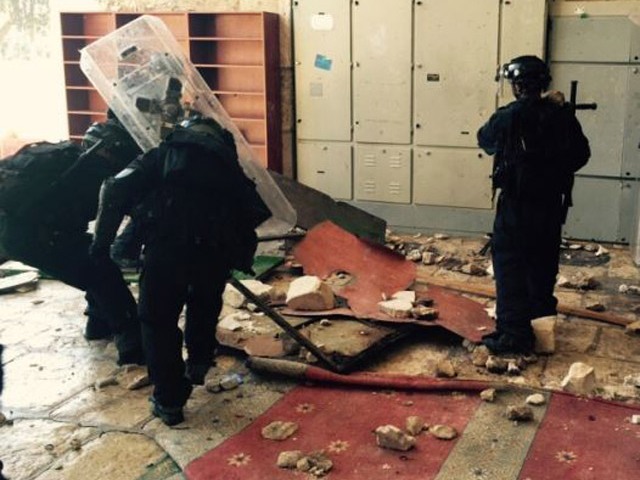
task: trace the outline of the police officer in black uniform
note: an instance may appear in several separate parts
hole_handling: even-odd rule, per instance
[[[103,180],[119,171],[141,152],[138,146],[118,120],[113,117],[104,122],[93,124],[87,131],[84,142],[85,152],[70,142],[62,142],[54,147],[69,154],[69,165],[64,172],[52,173],[52,178],[40,178],[43,184],[29,187],[36,192],[28,198],[17,199],[17,207],[0,213],[0,251],[7,257],[35,267],[61,281],[86,292],[88,320],[84,336],[90,340],[110,337],[114,334],[119,355],[118,363],[144,363],[139,322],[137,316],[135,300],[123,279],[119,268],[108,258],[93,259],[88,255],[92,236],[87,233],[88,223],[96,217],[99,189]],[[20,170],[25,167],[24,163],[37,160],[19,152],[3,162],[3,168]]]
[[[486,124],[480,128],[477,135],[479,146],[489,154],[494,155],[493,187],[500,190],[493,230],[492,252],[497,294],[497,329],[482,340],[493,353],[530,353],[535,345],[531,323],[532,319],[556,314],[557,300],[553,294],[558,269],[561,228],[571,204],[571,191],[574,173],[586,163],[590,156],[589,144],[575,115],[573,106],[564,102],[559,91],[549,95],[545,93],[551,80],[547,65],[536,56],[519,56],[501,68],[498,75],[510,82],[516,100],[496,111]]]
[[[232,268],[250,272],[257,242],[255,228],[272,214],[257,194],[254,183],[246,177],[238,162],[233,136],[212,119],[197,116],[185,121],[174,129],[160,145],[135,160],[123,171],[103,185],[92,253],[98,257],[106,255],[123,215],[135,205],[141,205],[143,215],[133,215],[145,231],[143,264],[140,285],[139,314],[142,325],[143,341],[150,377],[155,386],[152,400],[152,412],[167,424],[172,425],[183,421],[183,407],[191,393],[193,384],[202,384],[206,373],[212,364],[216,347],[215,328],[222,305],[222,293]],[[182,357],[182,332],[178,326],[179,315],[186,304],[186,317],[184,337],[188,356],[186,367]]]

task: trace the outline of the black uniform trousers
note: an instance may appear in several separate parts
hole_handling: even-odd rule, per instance
[[[88,233],[62,232],[55,232],[48,227],[27,222],[10,220],[4,216],[0,230],[0,244],[8,257],[34,267],[67,284],[86,292],[89,313],[108,323],[108,328],[116,334],[116,345],[121,358],[141,350],[141,340],[140,325],[137,318],[135,299],[128,288],[117,265],[108,258],[94,260],[89,255],[89,248],[92,238]]]
[[[492,238],[492,253],[497,295],[497,331],[525,340],[533,340],[531,320],[540,317],[556,314],[557,300],[553,295],[558,269],[563,213],[562,199],[560,195],[543,201],[527,200],[512,197],[502,192],[499,197]]]
[[[212,365],[216,345],[215,330],[222,305],[222,294],[230,274],[229,260],[215,247],[203,244],[179,245],[151,241],[145,245],[143,266],[140,282],[139,314],[142,325],[142,337],[150,378],[154,386],[154,399],[164,407],[182,407],[186,402],[191,391],[190,381],[185,377],[185,365],[182,355],[183,334],[178,324],[181,311],[186,306],[184,339],[189,362],[193,364]]]

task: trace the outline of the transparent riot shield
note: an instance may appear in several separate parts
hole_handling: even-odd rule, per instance
[[[256,184],[260,195],[274,216],[258,228],[260,235],[276,235],[284,233],[296,224],[296,213],[270,175],[257,161],[245,138],[232,121],[199,73],[184,54],[179,44],[162,21],[156,17],[144,15],[85,47],[81,51],[80,65],[82,70],[145,152],[157,146],[168,132],[177,124],[195,112],[214,119],[234,135],[240,162],[245,172]]]

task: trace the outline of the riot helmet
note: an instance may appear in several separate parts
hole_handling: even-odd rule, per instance
[[[539,92],[547,89],[551,80],[551,76],[547,65],[544,61],[537,57],[532,55],[526,55],[514,58],[508,63],[499,68],[496,77],[496,81],[507,80],[514,86],[514,91],[518,91],[522,93],[535,92]]]
[[[108,120],[104,122],[96,122],[89,126],[84,135],[81,145],[85,151],[90,151],[108,160],[115,172],[120,171],[142,152],[140,148],[133,138],[116,117],[108,114]]]
[[[222,136],[226,130],[217,122],[211,118],[196,114],[186,119],[180,123],[180,126],[193,132],[216,136]]]

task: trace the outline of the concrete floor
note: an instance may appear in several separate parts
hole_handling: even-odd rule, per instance
[[[186,422],[174,428],[167,427],[150,415],[148,401],[151,387],[128,391],[127,385],[145,371],[140,368],[117,367],[114,345],[104,341],[88,342],[82,337],[84,300],[82,293],[55,281],[40,281],[37,290],[0,296],[0,342],[7,346],[3,359],[6,385],[0,409],[9,421],[0,428],[0,459],[6,464],[3,472],[10,480],[91,479],[119,479],[175,480],[183,478],[182,468],[244,427],[282,396],[293,385],[292,381],[268,379],[253,374],[243,367],[243,355],[224,355],[219,358],[217,367],[209,372],[208,379],[216,379],[232,373],[239,373],[245,381],[238,389],[213,394],[197,386],[185,409]],[[469,353],[456,336],[425,333],[424,338],[392,346],[387,355],[366,366],[370,370],[408,374],[433,375],[438,361],[448,357],[456,366],[459,378],[490,379],[556,390],[572,362],[582,361],[595,367],[599,394],[611,397],[629,398],[637,394],[637,388],[623,386],[625,376],[640,376],[640,338],[625,334],[623,328],[590,320],[563,317],[559,322],[557,352],[549,357],[542,357],[519,377],[499,377],[471,364]],[[582,307],[597,300],[608,307],[609,311],[637,321],[640,298],[618,293],[619,284],[640,285],[640,270],[632,264],[628,249],[609,246],[612,259],[604,265],[593,267],[561,266],[561,275],[589,272],[601,282],[601,288],[587,292],[565,289],[556,290],[561,303]],[[479,249],[484,240],[454,238],[435,242],[439,249],[462,258]],[[492,284],[490,277],[472,277],[436,266],[420,266],[426,273],[458,281]],[[96,381],[113,377],[115,385],[96,388]],[[490,305],[492,301],[477,297],[477,301]],[[411,236],[411,241],[422,242]]]

